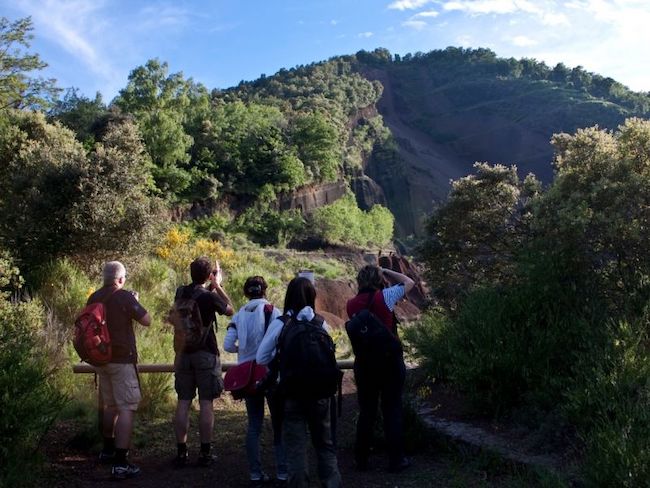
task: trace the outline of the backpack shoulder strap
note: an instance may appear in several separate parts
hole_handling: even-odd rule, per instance
[[[366,307],[369,311],[370,310],[375,299],[377,293],[382,291],[380,290],[376,290],[373,292],[368,293],[369,297]]]
[[[316,313],[310,322],[312,324],[319,327],[322,327],[325,321],[325,320],[321,315],[317,314]]]
[[[201,286],[197,287],[193,290],[190,298],[194,300],[197,300],[198,297],[204,293],[205,289]]]
[[[264,305],[264,315],[265,319],[264,326],[264,333],[265,335],[267,331],[270,323],[274,307],[271,303],[268,303]]]
[[[101,299],[94,303],[100,303],[106,306],[111,299],[116,293],[120,289],[118,288],[111,287],[111,291],[108,293]]]
[[[178,288],[176,293],[175,300],[180,299],[191,299],[195,300],[204,292],[204,288],[200,286],[195,289],[192,289],[192,285],[184,285]]]
[[[282,337],[286,334],[287,326],[291,321],[292,323],[292,317],[289,315],[284,314],[280,316],[275,319],[282,321],[283,325],[278,341],[278,345],[279,344]]]

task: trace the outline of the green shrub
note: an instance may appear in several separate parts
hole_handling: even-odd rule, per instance
[[[591,486],[616,486],[627,487],[646,486],[650,476],[650,452],[647,447],[650,436],[650,359],[648,353],[647,319],[633,322],[608,323],[608,339],[585,355],[575,369],[576,381],[567,392],[563,408],[569,418],[578,429],[586,448],[585,476]]]
[[[3,291],[0,297],[0,372],[0,394],[2,414],[0,420],[0,486],[23,486],[32,481],[40,462],[37,451],[41,440],[63,406],[65,398],[57,388],[55,375],[57,364],[52,364],[40,336],[45,319],[44,310],[38,301],[11,302],[6,289],[18,274],[9,260],[2,258],[0,262],[0,287]]]
[[[179,278],[175,272],[162,260],[158,258],[146,258],[136,265],[129,276],[126,288],[134,290],[138,292],[141,303],[145,307],[152,317],[155,324],[164,321],[172,304]]]
[[[228,230],[231,223],[231,219],[229,215],[217,212],[209,216],[194,219],[187,221],[184,225],[188,227],[196,237],[201,237],[214,238],[219,235],[224,233]]]
[[[451,333],[449,329],[453,324],[440,310],[431,310],[424,313],[418,321],[403,329],[403,338],[410,347],[408,349],[416,362],[430,375],[436,378],[448,378],[450,362],[452,354],[450,341]]]
[[[40,270],[36,281],[40,283],[38,290],[38,296],[46,306],[50,309],[59,325],[67,331],[66,336],[71,337],[75,320],[78,313],[83,307],[91,293],[96,289],[97,285],[80,269],[67,258],[63,258],[49,263]]]
[[[269,208],[265,208],[264,204],[258,204],[247,208],[237,219],[235,223],[235,229],[248,235],[250,239],[259,244],[271,246],[276,245],[284,246],[293,239],[302,235],[305,228],[305,222],[298,210],[279,211]]]
[[[375,204],[369,212],[365,212],[358,208],[355,198],[352,194],[348,194],[331,204],[316,209],[311,217],[311,223],[310,227],[312,235],[332,244],[349,244],[359,246],[374,246],[381,247],[390,242],[393,236],[394,218],[388,209]]]
[[[0,240],[6,247],[14,250],[19,263],[42,263],[65,256],[73,256],[80,260],[92,260],[106,256],[120,256],[145,250],[155,238],[163,217],[160,201],[151,195],[151,162],[145,154],[140,135],[133,123],[125,120],[120,123],[109,124],[100,142],[88,153],[72,132],[58,125],[47,123],[44,116],[38,113],[11,111],[7,113],[9,123],[0,125],[0,195]],[[35,271],[35,266],[22,271],[30,274]]]
[[[578,308],[567,307],[566,301],[571,295],[571,291],[558,287],[545,295],[536,285],[521,286],[506,290],[479,290],[468,298],[454,326],[454,336],[452,342],[454,380],[466,387],[475,401],[495,411],[503,407],[509,408],[522,403],[526,403],[546,409],[554,407],[560,399],[562,391],[572,378],[576,354],[584,347],[585,337],[598,335],[598,322],[581,313]]]

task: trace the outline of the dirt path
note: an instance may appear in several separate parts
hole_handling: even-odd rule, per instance
[[[143,470],[138,478],[119,482],[120,486],[161,488],[182,487],[244,487],[249,486],[247,464],[244,450],[245,412],[241,403],[226,402],[217,406],[214,447],[218,460],[214,466],[205,469],[192,465],[181,470],[175,469],[172,464],[175,448],[171,426],[171,412],[167,418],[138,419],[130,460]],[[417,453],[411,453],[414,464],[410,469],[400,474],[392,474],[386,470],[384,452],[378,452],[371,460],[371,470],[361,473],[354,469],[352,450],[357,409],[355,391],[350,372],[347,372],[344,384],[344,406],[338,429],[338,460],[345,486],[362,487],[494,486],[502,486],[503,478],[501,473],[494,477],[486,473],[481,466],[448,454],[442,455],[435,449],[419,444]],[[66,420],[58,423],[44,442],[43,451],[48,461],[45,477],[40,485],[50,488],[63,487],[114,487],[118,484],[110,479],[110,467],[98,463],[96,448],[83,447],[83,423],[77,420]],[[273,475],[270,426],[266,421],[263,436],[263,462],[267,472]],[[190,455],[197,452],[196,418],[194,414],[190,434]],[[312,457],[312,475],[316,473]]]

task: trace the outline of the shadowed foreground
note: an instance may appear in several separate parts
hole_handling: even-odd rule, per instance
[[[190,451],[190,466],[180,470],[174,468],[172,462],[176,450],[171,423],[171,411],[167,418],[149,419],[137,418],[134,436],[134,448],[131,452],[130,460],[143,470],[138,478],[117,482],[110,479],[110,466],[98,464],[96,449],[88,448],[80,438],[80,432],[88,427],[79,420],[60,421],[49,434],[43,445],[43,451],[48,461],[42,485],[53,487],[113,487],[117,485],[158,488],[211,486],[222,487],[248,487],[248,471],[244,448],[246,418],[243,403],[233,402],[228,399],[215,402],[217,410],[215,423],[214,452],[218,458],[216,464],[208,468],[200,468],[194,464],[198,450],[196,415],[192,416],[189,445]],[[391,474],[386,469],[385,456],[380,447],[371,460],[371,469],[362,473],[355,471],[353,459],[354,428],[357,414],[355,389],[350,372],[346,372],[344,384],[344,403],[338,429],[338,454],[339,466],[345,486],[362,487],[502,486],[532,486],[530,481],[488,466],[489,462],[447,450],[434,448],[419,428],[411,429],[410,442],[416,435],[419,452],[410,453],[415,465],[401,474]],[[262,442],[263,462],[267,473],[272,476],[272,438],[270,425],[266,419]],[[318,486],[317,480],[313,480],[312,486]],[[317,472],[312,464],[311,474]]]

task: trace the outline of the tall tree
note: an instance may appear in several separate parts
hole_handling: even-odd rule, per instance
[[[30,42],[33,38],[32,31],[32,22],[30,17],[19,19],[13,22],[5,17],[0,17],[0,111],[9,108],[43,108],[49,106],[60,90],[56,88],[54,79],[35,78],[30,76],[31,72],[41,70],[47,66],[38,55],[25,52],[30,46]]]
[[[51,259],[63,256],[102,258],[140,251],[146,247],[155,232],[161,206],[159,201],[149,195],[152,187],[150,170],[151,164],[143,146],[136,125],[127,120],[108,124],[101,138],[88,153],[71,131],[57,124],[49,124],[42,113],[10,110],[5,123],[0,124],[0,246],[14,251],[18,262],[31,271]]]
[[[427,223],[427,236],[420,250],[420,256],[427,266],[430,281],[436,285],[434,293],[441,304],[450,309],[455,309],[461,298],[478,286],[482,285],[508,282],[513,275],[516,254],[527,235],[530,225],[530,200],[540,192],[541,184],[530,174],[523,182],[518,178],[516,166],[491,165],[484,163],[475,163],[476,173],[453,181],[448,201],[431,216]]]
[[[108,109],[103,101],[101,94],[97,91],[94,100],[79,94],[77,88],[69,88],[62,100],[58,100],[53,108],[49,113],[50,117],[61,122],[64,125],[74,131],[79,141],[84,142],[93,143],[95,139],[94,130],[100,119],[108,113]]]
[[[190,157],[188,152],[193,143],[192,137],[185,132],[183,124],[186,118],[186,109],[190,101],[188,93],[192,85],[191,80],[185,80],[182,73],[168,74],[168,64],[154,59],[130,72],[128,83],[115,102],[122,110],[135,116],[146,145],[147,150],[155,166],[153,172],[157,187],[169,197],[182,193],[191,183],[191,176],[187,168]]]

